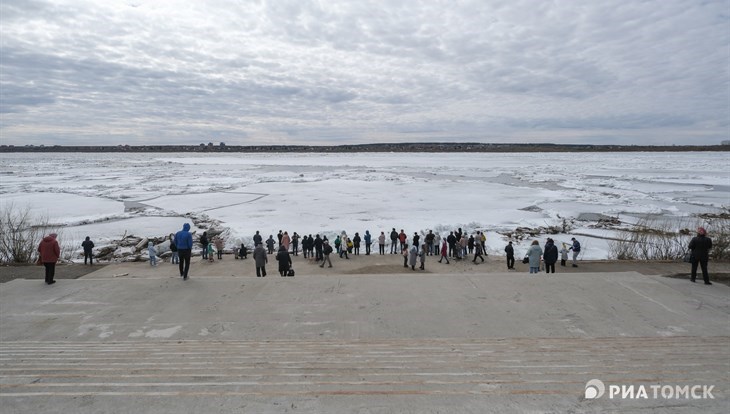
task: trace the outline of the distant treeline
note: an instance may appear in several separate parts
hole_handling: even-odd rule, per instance
[[[672,146],[628,145],[541,144],[463,143],[386,143],[320,146],[304,145],[250,145],[244,146],[207,143],[198,145],[145,145],[135,146],[127,145],[105,146],[40,146],[28,145],[24,146],[0,145],[0,152],[232,152],[254,153],[263,152],[324,153],[382,152],[671,152],[694,151],[730,151],[730,145],[676,145]]]

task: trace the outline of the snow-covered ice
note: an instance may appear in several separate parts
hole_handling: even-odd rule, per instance
[[[64,227],[66,243],[78,245],[87,234],[99,245],[127,234],[148,237],[160,237],[180,229],[187,213],[204,214],[228,227],[228,245],[249,239],[257,229],[266,237],[281,230],[303,234],[363,233],[368,229],[376,238],[379,232],[404,229],[410,237],[414,232],[487,229],[489,251],[501,253],[505,240],[496,232],[559,224],[562,218],[576,219],[583,213],[603,214],[631,222],[644,215],[680,218],[703,212],[715,212],[730,205],[730,153],[679,153],[380,153],[328,154],[279,153],[254,154],[84,153],[26,153],[0,154],[0,203],[30,207],[32,213]],[[606,233],[588,229],[588,222],[577,222],[571,234],[558,234],[556,241],[569,241],[572,234],[581,234],[585,248],[584,258],[603,259],[607,257],[608,241],[586,235]]]

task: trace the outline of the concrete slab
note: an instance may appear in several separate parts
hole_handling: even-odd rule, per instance
[[[434,412],[600,412],[608,410],[627,412],[726,412],[730,405],[730,288],[636,273],[571,273],[530,275],[526,273],[465,273],[335,274],[310,268],[293,278],[244,276],[229,272],[197,272],[184,282],[173,269],[130,264],[119,266],[111,265],[80,279],[60,281],[51,287],[34,280],[15,280],[0,286],[0,405],[3,413],[38,412]],[[614,398],[584,399],[586,381],[599,378],[608,385],[713,385],[713,399]]]

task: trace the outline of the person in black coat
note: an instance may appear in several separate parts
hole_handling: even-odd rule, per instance
[[[449,256],[454,257],[455,257],[456,253],[455,251],[455,247],[457,240],[456,236],[455,236],[453,231],[452,230],[447,238],[447,240],[449,248]]]
[[[707,285],[711,285],[707,268],[709,257],[709,253],[712,247],[712,241],[706,234],[706,230],[702,227],[697,228],[697,236],[691,239],[688,247],[691,252],[691,282],[695,282],[698,264],[701,266],[704,282]]]
[[[359,233],[356,232],[355,235],[352,240],[353,246],[353,251],[355,255],[359,255],[359,250],[361,242],[361,236],[360,238]]]
[[[88,235],[83,243],[82,241],[82,245],[84,252],[84,264],[86,265],[88,258],[89,264],[89,265],[93,265],[93,250],[94,245],[93,241],[91,241],[89,236]]]
[[[278,266],[280,274],[283,277],[287,276],[289,270],[292,264],[291,257],[285,246],[281,245],[278,252],[276,256],[276,260],[277,260],[279,264]]]
[[[207,232],[203,232],[199,239],[199,242],[202,246],[202,259],[206,260],[207,259],[208,259],[208,248],[209,241],[207,236]]]
[[[545,265],[545,269],[546,273],[551,273],[555,273],[555,263],[557,262],[559,254],[557,246],[554,243],[553,239],[548,238],[544,248],[543,258]]]
[[[313,244],[315,251],[316,257],[316,261],[324,260],[323,259],[323,241],[319,234],[317,234],[314,239]]]
[[[507,262],[508,269],[514,269],[515,260],[514,257],[514,249],[512,243],[512,241],[509,241],[508,245],[505,247],[504,251],[506,252]]]
[[[396,232],[395,228],[393,228],[390,234],[391,244],[391,254],[396,254],[397,252],[397,248],[398,232]]]

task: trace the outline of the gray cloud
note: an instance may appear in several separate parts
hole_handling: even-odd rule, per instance
[[[323,2],[302,0],[248,1],[93,2],[80,0],[62,5],[36,0],[1,0],[0,5],[0,102],[2,143],[83,144],[104,140],[110,143],[196,143],[218,139],[231,143],[351,143],[430,140],[589,142],[628,140],[716,143],[729,137],[730,58],[727,53],[730,0],[703,2],[680,0],[628,2],[618,0],[537,2],[525,0],[442,2],[411,0],[396,2],[349,1]]]

